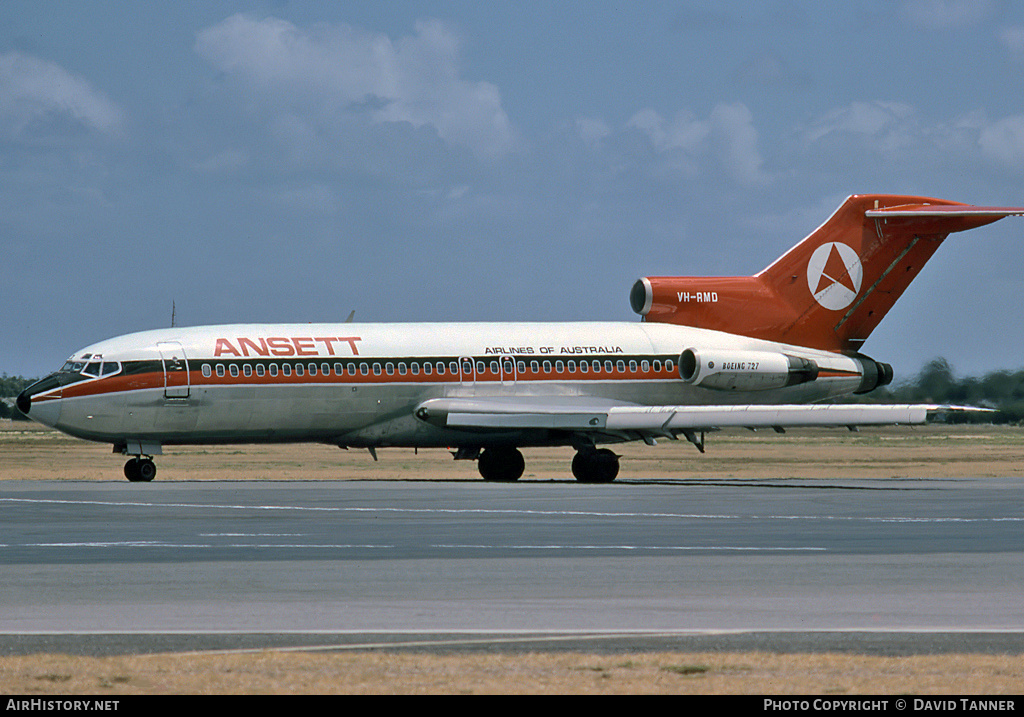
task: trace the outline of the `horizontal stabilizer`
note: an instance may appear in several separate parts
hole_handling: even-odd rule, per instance
[[[988,207],[956,204],[952,205],[942,205],[920,204],[922,205],[896,206],[867,210],[864,215],[869,218],[906,217],[989,217],[996,219],[1012,216],[1024,215],[1024,208],[1014,207]]]

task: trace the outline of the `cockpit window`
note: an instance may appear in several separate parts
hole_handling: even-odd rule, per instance
[[[102,365],[101,376],[107,376],[115,374],[120,371],[120,363],[115,361],[104,361]]]
[[[57,373],[68,375],[67,379],[75,380],[75,375],[79,375],[85,377],[97,377],[113,375],[120,372],[122,368],[120,362],[114,361],[107,361],[97,360],[88,362],[82,361],[68,360]]]

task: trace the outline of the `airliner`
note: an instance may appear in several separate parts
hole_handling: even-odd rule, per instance
[[[757,275],[740,277],[644,277],[635,283],[628,299],[640,322],[242,324],[151,330],[102,341],[75,352],[60,369],[25,389],[17,399],[18,409],[38,422],[83,439],[112,444],[114,452],[128,457],[123,473],[131,482],[152,481],[163,446],[242,443],[313,442],[375,451],[387,447],[447,447],[457,459],[475,460],[483,480],[516,481],[526,469],[521,447],[572,446],[571,474],[584,483],[608,483],[619,475],[619,456],[606,446],[628,441],[687,440],[703,452],[706,433],[730,427],[769,428],[914,424],[925,422],[943,406],[834,403],[835,398],[869,392],[892,381],[892,367],[861,354],[863,343],[949,233],[980,227],[1008,216],[1024,214],[1024,208],[976,206],[926,197],[854,194],[825,223]]]

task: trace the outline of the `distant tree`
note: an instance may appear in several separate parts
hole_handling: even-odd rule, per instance
[[[0,375],[0,397],[16,397],[22,390],[36,381],[38,379],[29,379],[19,376],[9,376],[5,372]]]
[[[36,381],[36,379],[29,379],[19,376],[8,376],[5,372],[0,375],[0,418],[19,420],[29,420],[14,405],[13,398],[20,394],[22,390]]]
[[[922,369],[917,378],[917,389],[923,400],[940,403],[949,401],[951,394],[955,391],[956,383],[952,368],[945,358],[936,358],[931,361]]]

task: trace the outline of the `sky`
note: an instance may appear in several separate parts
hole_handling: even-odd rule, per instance
[[[72,351],[105,338],[170,325],[173,305],[177,325],[265,322],[373,321],[470,321],[639,320],[629,307],[629,289],[641,275],[754,275],[818,226],[852,193],[916,194],[985,205],[1024,206],[1024,3],[996,0],[686,2],[533,0],[529,3],[400,1],[358,2],[60,2],[3,0],[0,11],[0,373],[37,377],[57,368]],[[980,229],[951,236],[862,348],[907,379],[936,357],[945,357],[961,377],[1023,367],[1024,218],[1010,218]]]

